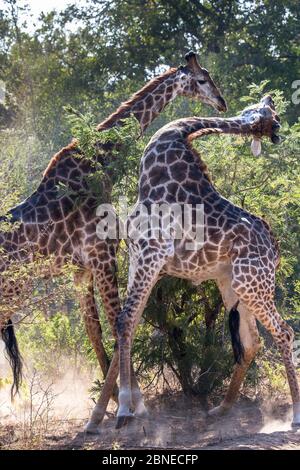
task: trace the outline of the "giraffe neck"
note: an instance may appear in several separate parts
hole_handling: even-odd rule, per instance
[[[126,118],[133,114],[138,121],[139,121],[142,132],[146,130],[146,129],[164,108],[176,97],[179,92],[180,87],[177,78],[178,69],[172,68],[158,77],[157,77],[136,93],[127,101],[118,108],[119,109],[96,127],[99,131],[110,128],[114,126],[119,125],[121,120]]]
[[[178,76],[179,70],[176,68],[170,68],[169,70],[152,80],[140,90],[136,93],[127,101],[122,104],[117,110],[101,123],[97,127],[97,131],[101,131],[109,129],[115,126],[121,125],[121,121],[133,114],[140,124],[142,133],[159,114],[177,95],[181,94]],[[78,153],[77,143],[74,140],[69,146],[65,147],[52,158],[44,174],[44,180],[54,170],[62,160],[69,161],[73,152]],[[108,157],[110,152],[107,152]],[[58,171],[57,176],[59,179]]]
[[[197,117],[182,119],[177,121],[170,126],[170,130],[174,128],[180,133],[182,137],[191,140],[202,135],[206,135],[210,133],[217,133],[232,134],[249,135],[253,134],[251,126],[247,120],[239,116],[231,118],[197,118]]]
[[[84,199],[88,199],[88,194],[92,192],[85,177],[95,171],[88,160],[78,158],[78,150],[75,141],[55,155],[52,159],[37,190],[25,201],[13,209],[15,220],[22,220],[25,224],[40,223],[46,224],[51,222],[54,212],[55,218],[61,218],[59,213],[65,199],[69,208],[66,214],[74,210],[74,202],[75,196],[70,195],[60,198],[60,205],[57,204],[58,196],[57,184],[62,183],[74,193],[82,192]],[[121,120],[133,114],[139,122],[143,132],[154,119],[179,93],[180,86],[177,77],[178,69],[172,68],[154,79],[119,107],[117,111],[110,116],[97,127],[99,131],[119,125]],[[17,249],[11,237],[23,236],[23,227],[12,232],[0,233],[0,245],[5,248],[6,255],[12,254],[12,258],[18,257]],[[96,207],[97,197],[91,193],[89,208]],[[38,233],[33,230],[30,239],[33,245],[38,237]],[[38,214],[35,207],[40,207]],[[23,244],[23,238],[19,244]]]
[[[169,202],[185,200],[187,193],[193,194],[196,199],[213,191],[215,197],[216,192],[209,177],[206,165],[202,160],[200,155],[189,142],[194,138],[211,133],[222,133],[247,135],[258,131],[258,127],[253,132],[253,126],[242,115],[234,118],[225,119],[217,118],[200,118],[194,117],[177,120],[159,130],[150,141],[145,151],[141,164],[141,170],[139,182],[139,200],[156,202],[162,200]]]
[[[254,132],[253,131],[248,121],[238,116],[231,118],[198,118],[196,117],[183,119],[177,121],[177,129],[179,128],[181,136],[187,141],[187,146],[192,152],[196,160],[197,167],[200,167],[202,183],[207,186],[207,181],[212,191],[214,191],[206,163],[202,160],[201,156],[192,145],[191,142],[195,139],[203,137],[210,134],[227,134],[250,135]]]

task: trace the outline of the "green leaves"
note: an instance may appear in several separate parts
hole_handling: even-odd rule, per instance
[[[76,110],[71,106],[63,106],[66,113],[66,119],[69,124],[72,134],[78,143],[78,147],[83,153],[85,157],[91,160],[95,160],[96,165],[96,159],[94,159],[95,154],[96,150],[96,144],[99,138],[99,134],[96,129],[96,126],[93,120],[91,113],[82,114],[82,113]],[[77,156],[80,158],[80,155]]]
[[[249,95],[242,96],[239,100],[243,103],[250,103],[248,104],[256,103],[266,94],[270,94],[273,99],[275,104],[276,110],[279,115],[283,115],[286,111],[289,105],[288,101],[284,98],[284,94],[282,90],[275,89],[275,90],[270,89],[270,80],[264,80],[258,84],[253,83],[247,86],[249,91]]]

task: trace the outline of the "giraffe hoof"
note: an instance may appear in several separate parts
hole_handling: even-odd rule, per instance
[[[150,415],[147,409],[143,410],[145,411],[139,412],[135,412],[134,415],[135,417],[141,419],[145,419],[149,418]]]
[[[100,430],[98,426],[94,423],[90,422],[88,422],[84,429],[84,430],[86,434],[94,435],[98,435],[100,434]]]
[[[219,406],[215,407],[208,411],[208,416],[211,417],[219,417],[224,415],[229,410],[220,404]]]
[[[134,419],[134,415],[130,414],[131,415],[119,416],[117,418],[116,429],[119,429],[126,426],[127,425]]]
[[[291,425],[293,429],[295,429],[300,428],[300,402],[298,402],[293,404],[293,418],[292,425]]]
[[[300,429],[300,422],[292,422],[291,427],[294,429]]]
[[[140,403],[136,408],[134,414],[135,417],[140,418],[147,418],[149,417],[149,413],[144,403]]]

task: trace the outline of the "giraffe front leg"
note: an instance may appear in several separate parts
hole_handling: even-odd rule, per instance
[[[145,264],[142,255],[135,262],[136,269],[132,269],[129,281],[130,289],[123,309],[118,316],[117,323],[117,328],[120,356],[120,380],[119,407],[117,415],[117,423],[116,427],[119,428],[127,424],[128,421],[133,418],[132,407],[131,370],[131,347],[135,330],[139,322],[145,306],[153,288],[158,279],[161,268],[166,263],[167,255],[163,249],[161,253],[157,250],[153,251],[153,257],[147,255],[147,263]]]
[[[116,324],[116,316],[120,309],[120,304],[118,292],[118,283],[115,275],[116,271],[114,259],[109,261],[104,268],[95,270],[94,273],[95,280],[102,300],[106,316],[111,326],[113,335],[117,341]],[[116,346],[111,364],[99,399],[88,423],[85,429],[90,433],[99,433],[98,426],[103,420],[112,391],[118,390],[116,383],[119,371],[119,351],[117,346]],[[142,395],[139,389],[132,367],[131,379],[134,393],[133,396],[133,403],[139,415],[146,413],[146,409],[144,405]],[[115,401],[118,403],[118,399]]]
[[[279,317],[278,322],[279,327],[276,335],[273,335],[278,347],[281,352],[285,366],[293,403],[293,416],[292,427],[300,427],[300,393],[296,370],[293,359],[293,350],[294,332],[292,328],[282,319],[275,308],[274,314],[275,316],[275,311]]]
[[[145,405],[143,396],[139,387],[139,385],[136,377],[135,374],[133,366],[132,359],[131,360],[131,383],[132,403],[135,417],[144,418],[148,416],[148,411],[146,406]],[[147,302],[147,298],[144,298],[144,299],[143,303],[141,307],[141,311],[143,312]]]
[[[293,404],[293,416],[292,427],[299,428],[300,426],[300,402]]]
[[[99,424],[103,421],[110,397],[113,389],[116,383],[119,371],[119,355],[118,348],[116,347],[105,381],[104,385],[101,392],[101,396],[100,396],[89,420],[85,427],[85,431],[90,434],[98,434],[100,430],[99,429]]]
[[[136,377],[135,374],[132,361],[131,362],[131,383],[132,399],[132,403],[134,412],[134,416],[137,417],[143,418],[148,416],[148,411],[146,405],[145,405],[143,396],[141,391]]]

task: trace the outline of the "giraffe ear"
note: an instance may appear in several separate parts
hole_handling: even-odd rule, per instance
[[[195,58],[196,58],[196,55],[194,51],[189,51],[186,55],[185,53],[185,58],[188,63],[190,59]]]
[[[271,109],[275,110],[275,105],[273,99],[271,95],[267,95],[262,98],[261,103],[266,106],[269,106]]]
[[[195,72],[200,70],[201,68],[197,60],[197,58],[195,52],[191,51],[185,55],[186,62],[187,60],[187,65],[190,69],[195,71]]]

